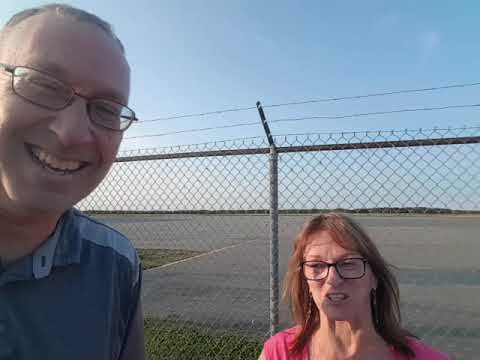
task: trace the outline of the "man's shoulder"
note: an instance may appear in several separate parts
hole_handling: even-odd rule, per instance
[[[74,233],[80,238],[84,246],[89,246],[98,249],[103,252],[113,253],[115,255],[128,261],[130,267],[134,272],[138,272],[139,262],[138,255],[130,240],[125,236],[115,229],[91,217],[76,209],[71,209],[68,215],[67,232]]]

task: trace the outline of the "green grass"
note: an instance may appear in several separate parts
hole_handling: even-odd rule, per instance
[[[169,263],[185,259],[201,254],[202,252],[190,250],[186,250],[178,249],[180,250],[166,249],[137,249],[137,251],[141,260],[144,270],[146,270],[168,264]]]
[[[145,342],[148,360],[225,360],[257,360],[263,345],[263,340],[253,337],[232,333],[226,334],[226,333],[198,327],[191,324],[182,324],[158,320],[153,318],[145,318]]]

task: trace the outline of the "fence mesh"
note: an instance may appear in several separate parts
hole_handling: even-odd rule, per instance
[[[480,217],[480,128],[462,128],[407,131],[354,132],[330,134],[313,134],[274,137],[278,152],[280,281],[283,277],[295,234],[308,218],[321,211],[332,210],[348,212],[365,227],[389,262],[396,266],[395,272],[400,285],[404,325],[429,343],[459,359],[472,359],[480,347],[480,268],[478,264]],[[269,329],[269,151],[267,140],[255,138],[182,147],[132,151],[123,153],[102,185],[80,204],[80,208],[125,233],[147,258],[155,248],[161,265],[145,272],[143,295],[144,310],[148,316],[157,318],[160,330],[154,340],[163,350],[162,358],[198,358],[198,344],[193,346],[194,339],[201,340],[211,359],[255,359]],[[285,305],[280,307],[281,328],[292,325]]]

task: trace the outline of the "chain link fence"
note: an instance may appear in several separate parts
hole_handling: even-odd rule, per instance
[[[114,165],[108,177],[98,189],[81,203],[80,207],[128,236],[138,249],[154,249],[174,256],[168,262],[144,273],[143,305],[147,316],[156,318],[161,329],[154,341],[163,345],[164,358],[189,359],[200,358],[191,347],[194,338],[201,338],[212,359],[255,359],[250,346],[256,338],[258,345],[274,330],[292,325],[286,306],[277,302],[294,236],[304,222],[316,213],[329,210],[351,213],[370,233],[389,262],[395,265],[400,288],[404,325],[426,341],[458,359],[473,359],[480,348],[480,269],[478,258],[480,251],[480,128],[443,129],[291,135],[274,137],[274,149],[263,137],[180,147],[123,152]],[[168,344],[172,337],[182,338],[183,343]],[[278,232],[270,223],[278,219]],[[272,160],[278,153],[278,169]],[[278,250],[278,258],[272,250],[271,242]],[[272,200],[278,194],[278,207]]]

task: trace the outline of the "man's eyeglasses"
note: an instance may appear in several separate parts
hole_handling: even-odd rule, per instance
[[[12,88],[14,93],[31,103],[49,110],[58,111],[70,106],[73,102],[76,95],[87,100],[87,110],[91,121],[95,124],[108,129],[116,131],[125,131],[133,122],[138,120],[136,117],[135,112],[128,107],[113,100],[101,99],[90,99],[76,93],[74,89],[61,81],[41,71],[29,67],[21,66],[12,66],[0,64],[0,67],[11,74],[12,78]]]
[[[306,279],[316,281],[325,279],[329,273],[330,267],[334,266],[338,274],[343,279],[356,279],[361,278],[365,275],[367,259],[359,258],[347,258],[334,263],[329,263],[321,261],[304,261],[302,264],[303,272]]]

